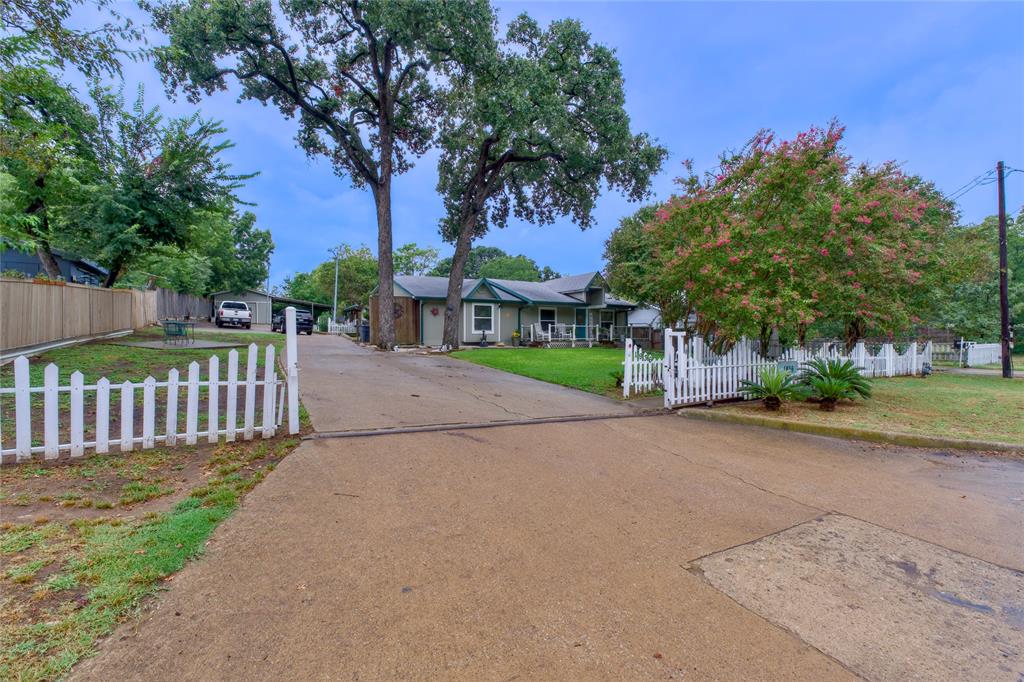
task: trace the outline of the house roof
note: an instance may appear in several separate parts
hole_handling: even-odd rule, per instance
[[[528,304],[549,304],[578,305],[586,302],[567,293],[583,291],[600,274],[592,272],[540,282],[483,278],[465,279],[462,288],[462,298],[469,300],[496,300],[504,302],[518,302]],[[448,277],[402,275],[395,277],[396,285],[415,299],[445,299],[447,295]],[[607,295],[605,304],[612,306],[633,307],[632,303]]]
[[[562,293],[581,291],[585,290],[599,273],[595,271],[591,272],[556,278],[547,281],[545,284],[555,291]]]

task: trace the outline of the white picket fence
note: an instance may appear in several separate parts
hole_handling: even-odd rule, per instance
[[[974,367],[1001,362],[1001,344],[995,343],[980,344],[980,343],[967,342],[962,344],[963,352],[963,366],[968,367]]]
[[[763,369],[781,362],[799,365],[814,359],[852,360],[864,376],[875,377],[907,376],[920,373],[923,363],[931,363],[931,345],[929,341],[922,350],[915,341],[903,353],[897,353],[893,344],[883,344],[877,354],[871,354],[863,342],[857,343],[852,353],[846,354],[839,344],[825,344],[815,349],[793,348],[785,350],[777,361],[761,357],[752,341],[744,339],[737,343],[725,354],[716,354],[698,337],[688,338],[684,332],[666,331],[664,359],[645,352],[627,340],[623,374],[623,396],[627,398],[659,388],[665,389],[665,406],[711,401],[740,397],[742,381],[755,381]]]
[[[632,339],[628,338],[625,341],[625,357],[623,375],[623,395],[626,399],[633,393],[646,393],[662,387],[663,373],[663,359],[643,349],[635,344]]]
[[[875,377],[911,376],[920,373],[924,363],[931,363],[931,344],[927,342],[922,350],[913,341],[903,353],[897,353],[893,344],[883,344],[878,354],[869,354],[864,342],[859,342],[848,356],[837,344],[827,344],[817,349],[796,348],[785,351],[777,361],[764,358],[758,353],[750,340],[744,339],[734,345],[730,351],[722,355],[711,352],[699,337],[687,339],[685,332],[666,331],[663,387],[665,407],[741,397],[741,382],[757,380],[763,368],[782,362],[798,365],[817,358],[826,359],[851,360],[864,376]]]
[[[14,387],[0,388],[0,396],[14,395],[15,447],[6,449],[0,441],[0,455],[14,455],[19,463],[41,452],[45,460],[57,459],[64,451],[74,458],[83,456],[87,449],[101,455],[115,447],[124,453],[138,446],[147,450],[159,444],[170,446],[179,444],[194,445],[202,438],[215,444],[222,435],[228,441],[252,439],[257,432],[264,438],[274,437],[282,421],[285,396],[288,404],[288,432],[293,434],[299,431],[297,352],[294,307],[286,310],[286,347],[285,380],[278,377],[274,345],[265,346],[263,377],[258,377],[258,347],[254,343],[248,347],[244,377],[239,378],[239,355],[237,349],[229,352],[225,379],[220,379],[220,359],[214,355],[208,359],[206,380],[201,378],[201,365],[197,362],[190,363],[186,380],[182,382],[177,369],[171,369],[165,382],[150,376],[143,381],[112,384],[105,377],[92,384],[85,384],[81,371],[72,372],[68,386],[59,385],[59,367],[52,363],[45,368],[43,386],[31,386],[28,358],[20,356],[14,360]],[[43,393],[42,444],[34,444],[31,395]],[[85,438],[85,408],[88,400],[95,405],[95,427],[92,439]],[[66,436],[62,435],[60,401],[61,393],[69,394]],[[142,391],[141,429],[136,428],[136,391]],[[199,424],[200,404],[203,392],[206,398],[207,423],[202,429]],[[179,423],[179,392],[185,390],[184,431]],[[157,420],[157,398],[161,393],[165,398],[164,419]],[[111,438],[111,423],[114,416],[119,416],[119,433]],[[224,389],[226,401],[223,421],[220,414],[220,391]],[[262,392],[260,421],[256,420],[257,392]],[[238,423],[239,389],[242,393],[242,424]],[[117,396],[111,409],[112,392]]]
[[[334,334],[346,334],[353,335],[357,334],[357,326],[355,323],[345,322],[337,322],[331,319],[327,319],[327,333]]]

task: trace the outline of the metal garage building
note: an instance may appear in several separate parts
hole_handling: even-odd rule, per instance
[[[253,323],[269,325],[274,310],[290,305],[298,309],[308,310],[313,314],[314,320],[321,312],[330,311],[331,306],[302,300],[269,294],[258,290],[246,289],[241,291],[223,291],[212,294],[213,310],[217,308],[222,301],[242,301],[248,304],[253,313]]]

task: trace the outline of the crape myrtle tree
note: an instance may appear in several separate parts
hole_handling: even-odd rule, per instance
[[[510,215],[535,223],[550,223],[560,216],[570,216],[582,229],[591,226],[594,203],[603,186],[619,190],[636,201],[645,196],[651,177],[659,170],[667,152],[644,134],[633,135],[624,106],[623,80],[619,63],[611,49],[592,43],[589,35],[576,20],[554,21],[546,30],[524,14],[510,23],[505,39],[486,59],[480,59],[466,76],[453,82],[442,122],[438,188],[443,197],[446,213],[441,225],[442,237],[455,244],[448,286],[442,343],[452,348],[458,345],[458,316],[465,265],[474,240],[485,234],[491,225],[505,226]]]
[[[329,158],[337,175],[350,178],[355,187],[369,187],[375,200],[378,232],[379,286],[379,344],[390,349],[394,343],[391,189],[393,175],[402,173],[432,144],[439,110],[438,90],[444,79],[464,65],[478,62],[478,51],[492,51],[495,17],[486,0],[277,0],[191,0],[149,4],[157,27],[169,34],[170,45],[155,49],[157,64],[170,90],[184,90],[192,100],[228,87],[230,77],[241,83],[240,97],[276,106],[287,117],[299,117],[298,145],[310,155]]]
[[[834,122],[826,128],[812,128],[790,140],[777,140],[770,131],[761,131],[740,151],[723,155],[718,169],[701,177],[692,172],[680,181],[683,191],[658,208],[649,226],[660,267],[659,289],[684,293],[698,314],[698,330],[718,348],[726,348],[742,336],[759,337],[764,345],[774,332],[784,341],[802,341],[812,325],[828,321],[842,324],[848,346],[867,333],[892,335],[908,328],[933,301],[941,279],[951,281],[959,277],[945,250],[956,217],[951,205],[929,184],[903,173],[893,164],[854,167],[840,145],[844,129]]]

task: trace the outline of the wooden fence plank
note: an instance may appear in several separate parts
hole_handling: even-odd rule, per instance
[[[208,375],[208,421],[207,430],[208,442],[214,444],[218,442],[219,420],[218,410],[219,406],[219,357],[214,355],[209,358]]]
[[[189,366],[187,385],[186,408],[186,444],[193,445],[197,443],[198,415],[199,387],[199,376],[200,368],[198,362],[192,361]]]
[[[125,381],[121,386],[121,425],[120,448],[120,452],[128,452],[134,449],[134,385],[129,381]]]
[[[238,371],[238,352],[233,349],[229,352],[227,385],[226,408],[226,441],[231,442],[236,439],[237,420],[236,411],[237,407]]]
[[[58,404],[59,372],[58,366],[51,362],[44,370],[44,459],[56,459],[59,455],[59,427]]]
[[[84,452],[84,376],[80,371],[76,371],[71,374],[70,381],[70,457],[82,457]]]
[[[254,431],[256,375],[257,369],[257,347],[255,343],[251,343],[248,348],[248,353],[246,371],[243,438],[246,440],[252,440]]]
[[[95,450],[97,454],[104,454],[109,452],[109,408],[110,382],[105,376],[97,382],[96,397],[96,443]]]

